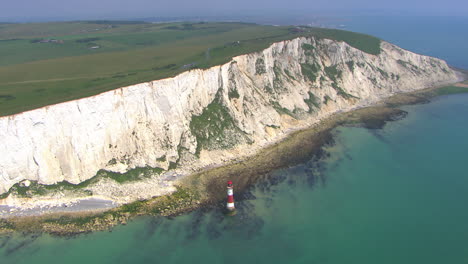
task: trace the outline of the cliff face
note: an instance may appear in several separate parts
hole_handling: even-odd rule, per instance
[[[72,183],[79,183],[94,176],[101,169],[123,171],[136,167],[158,167],[166,169],[175,165],[179,168],[195,168],[222,161],[222,155],[237,146],[253,149],[272,140],[297,124],[312,123],[333,113],[372,103],[397,92],[404,92],[457,81],[457,75],[441,60],[408,52],[386,42],[382,42],[380,55],[367,54],[344,43],[323,39],[300,38],[277,43],[261,52],[235,57],[231,62],[205,70],[191,70],[175,77],[122,88],[91,97],[50,106],[19,114],[0,118],[0,150],[0,193],[7,191],[12,185],[26,179],[38,181],[45,184],[51,184],[65,180]]]

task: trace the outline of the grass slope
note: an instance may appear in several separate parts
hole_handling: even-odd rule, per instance
[[[234,56],[262,50],[275,42],[302,36],[312,36],[344,41],[355,47],[372,54],[378,54],[380,50],[380,40],[366,35],[338,30],[306,27],[297,28],[266,26],[243,23],[185,23],[155,24],[139,22],[99,21],[33,24],[0,24],[0,117],[48,105],[95,95],[102,92],[133,84],[174,76],[192,68],[206,68],[227,62]]]

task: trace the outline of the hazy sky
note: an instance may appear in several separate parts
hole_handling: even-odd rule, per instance
[[[250,15],[261,14],[272,14],[281,12],[290,13],[299,12],[317,15],[324,13],[330,14],[334,12],[347,13],[381,11],[389,12],[393,14],[446,15],[468,16],[468,0],[388,0],[384,1],[374,0],[234,0],[230,1],[224,0],[169,0],[165,1],[157,0],[0,0],[0,19],[18,19],[31,20],[48,18],[63,19],[95,19],[118,18],[133,18],[163,16],[230,15],[234,16],[246,13]]]

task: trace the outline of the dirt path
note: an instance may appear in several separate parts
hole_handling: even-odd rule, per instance
[[[2,83],[1,84],[1,85],[5,85],[22,84],[36,83],[47,82],[62,81],[73,80],[84,79],[88,79],[92,77],[87,76],[89,77],[82,77],[64,78],[48,79],[36,80],[32,80],[16,82]]]

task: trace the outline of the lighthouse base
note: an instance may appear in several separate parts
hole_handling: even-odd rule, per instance
[[[227,208],[224,210],[224,214],[227,216],[233,216],[237,214],[237,210],[235,208],[231,209]]]

